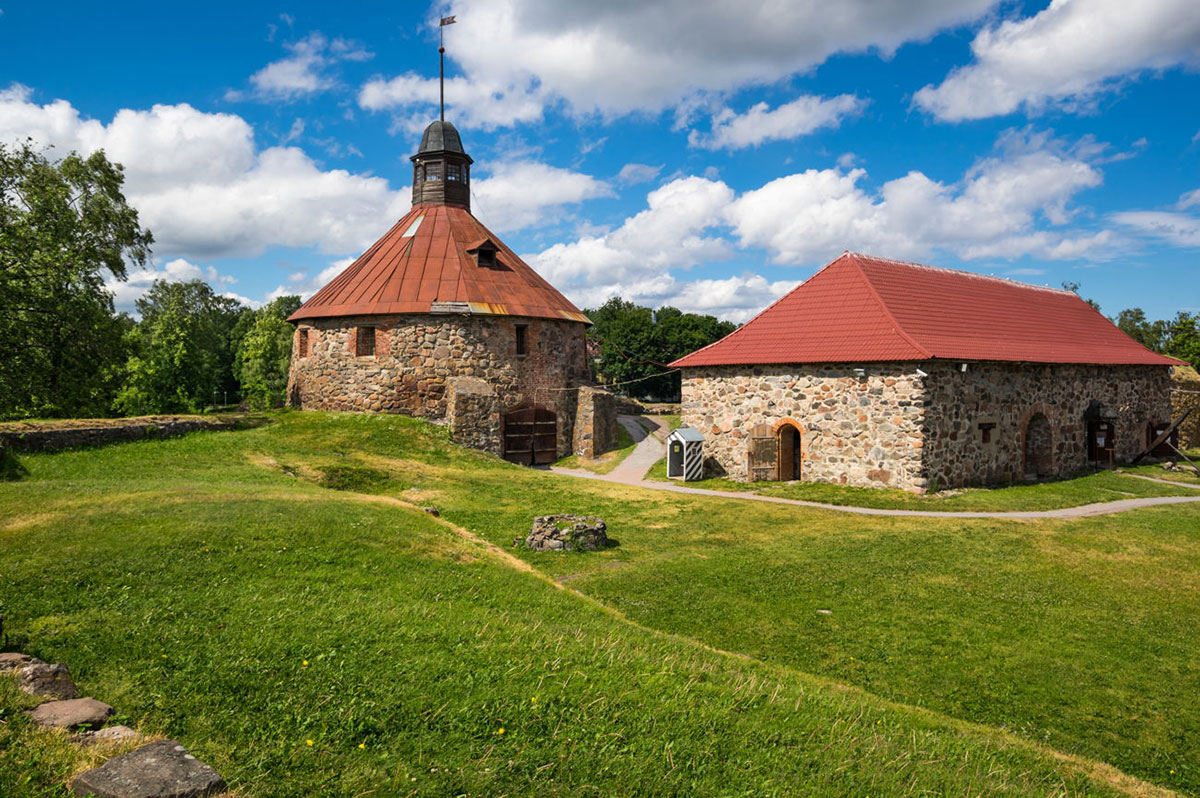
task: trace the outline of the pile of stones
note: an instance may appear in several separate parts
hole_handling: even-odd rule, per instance
[[[80,774],[72,783],[72,793],[77,796],[99,796],[103,798],[180,798],[215,795],[225,790],[225,782],[213,768],[199,761],[177,742],[168,739],[145,744],[128,753],[111,758],[102,765]],[[38,726],[75,732],[72,739],[82,745],[110,744],[137,740],[141,735],[127,726],[102,726],[114,712],[114,708],[91,697],[82,697],[66,665],[60,663],[48,664],[29,655],[18,653],[0,653],[0,673],[15,676],[20,689],[28,694],[48,698],[29,712],[31,720]]]
[[[604,520],[600,518],[566,514],[536,517],[529,534],[523,541],[519,538],[514,540],[514,545],[524,544],[527,548],[540,551],[573,550],[597,550],[606,548],[609,544]]]

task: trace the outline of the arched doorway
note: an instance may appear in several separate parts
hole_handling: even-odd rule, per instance
[[[1029,420],[1026,428],[1024,440],[1024,473],[1027,479],[1036,479],[1051,476],[1053,468],[1053,442],[1050,424],[1045,414],[1039,412],[1034,414]]]
[[[801,479],[801,467],[802,441],[799,429],[790,423],[785,423],[779,427],[776,433],[777,437],[777,479],[781,481],[792,481]]]
[[[528,407],[511,411],[503,416],[504,459],[526,465],[537,465],[553,463],[557,458],[557,423],[556,414],[552,411],[536,407]]]

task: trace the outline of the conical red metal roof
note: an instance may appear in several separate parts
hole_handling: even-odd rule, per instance
[[[583,313],[521,259],[461,205],[424,203],[417,205],[355,261],[292,314],[289,321],[329,317],[405,313],[458,312],[571,320],[591,324]],[[495,266],[478,265],[475,257],[467,252],[490,240],[496,247]]]
[[[1147,350],[1072,292],[1030,285],[1011,280],[846,252],[727,337],[671,363],[675,367],[744,364],[826,363],[945,359],[1044,363],[1177,365],[1181,361]]]

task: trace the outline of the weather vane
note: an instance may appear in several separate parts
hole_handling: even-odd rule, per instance
[[[441,17],[439,25],[439,81],[440,103],[440,121],[445,122],[444,103],[444,26],[456,23],[456,16],[452,15],[445,17]]]

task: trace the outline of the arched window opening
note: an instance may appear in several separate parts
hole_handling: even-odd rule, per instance
[[[1030,418],[1025,431],[1024,448],[1024,472],[1027,479],[1039,479],[1051,476],[1053,471],[1053,443],[1051,426],[1045,414],[1038,412]]]

